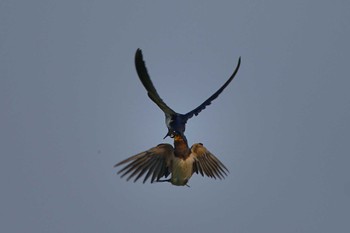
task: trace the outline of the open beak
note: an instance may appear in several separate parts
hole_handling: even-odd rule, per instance
[[[168,137],[172,138],[174,137],[174,134],[169,130],[168,132],[163,139],[163,141],[166,137],[170,136]]]
[[[166,137],[171,136],[168,134],[170,133],[168,132],[163,139],[163,141]]]

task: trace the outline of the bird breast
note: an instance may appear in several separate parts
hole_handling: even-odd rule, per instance
[[[173,185],[177,185],[181,186],[186,185],[188,181],[191,177],[193,173],[193,161],[194,163],[193,157],[189,156],[188,158],[184,159],[176,157],[175,156],[172,162],[172,171],[171,182]]]

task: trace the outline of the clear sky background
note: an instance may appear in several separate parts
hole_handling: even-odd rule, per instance
[[[97,1],[1,0],[0,5],[0,179],[1,183],[0,214],[0,232],[92,232],[202,232],[269,232],[350,232],[349,218],[350,214],[350,76],[350,1],[330,1],[245,1],[131,1],[101,0]],[[163,114],[148,97],[137,76],[134,65],[134,52],[141,47],[151,77],[162,98],[176,111],[183,113],[191,110],[208,97],[227,80],[236,66],[238,57],[242,55],[242,66],[236,77],[218,99],[198,116],[188,121],[186,133],[189,143],[201,142],[229,168],[230,174],[225,180],[220,181],[196,175],[189,181],[190,188],[173,186],[167,183],[147,184],[128,182],[118,177],[113,165],[123,159],[162,143],[173,143],[170,139],[162,140],[166,132]]]

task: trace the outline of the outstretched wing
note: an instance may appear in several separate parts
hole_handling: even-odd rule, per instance
[[[225,165],[221,163],[221,161],[206,149],[201,143],[196,143],[198,144],[195,144],[191,147],[191,151],[194,158],[194,161],[193,172],[199,173],[203,176],[205,175],[212,178],[216,178],[223,179],[228,174],[225,172],[229,172]]]
[[[159,144],[159,145],[146,151],[133,156],[126,159],[113,166],[116,167],[124,164],[128,164],[117,173],[122,175],[120,176],[123,177],[128,174],[130,174],[127,179],[128,182],[132,177],[136,176],[133,182],[136,182],[140,177],[146,173],[143,182],[144,184],[152,174],[151,180],[151,184],[152,183],[159,180],[163,176],[167,177],[169,174],[169,160],[174,152],[174,148],[169,144]]]
[[[165,114],[170,115],[176,114],[176,112],[166,105],[164,101],[161,99],[156,90],[148,74],[143,57],[141,49],[137,49],[135,56],[135,64],[138,76],[148,93],[148,95],[153,102],[158,105],[158,106]]]
[[[186,119],[189,119],[195,115],[197,116],[200,112],[206,108],[206,106],[210,105],[212,101],[218,97],[221,93],[229,84],[232,81],[239,69],[241,61],[241,57],[239,57],[238,63],[236,68],[230,78],[225,82],[223,86],[219,89],[211,96],[199,106],[193,110],[185,114]]]

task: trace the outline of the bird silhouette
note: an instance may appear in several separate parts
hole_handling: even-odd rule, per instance
[[[196,116],[209,105],[210,105],[212,101],[218,97],[221,93],[229,84],[232,81],[239,69],[241,61],[241,58],[239,57],[238,63],[233,73],[230,77],[217,91],[201,104],[196,108],[189,112],[185,114],[181,114],[176,112],[172,109],[161,99],[154,86],[151,80],[144,62],[142,53],[141,49],[137,49],[135,56],[135,64],[138,76],[148,93],[149,98],[164,112],[165,116],[165,122],[168,129],[168,132],[164,138],[164,139],[168,136],[172,137],[177,134],[185,138],[184,134],[187,121],[195,115]]]
[[[174,147],[169,144],[161,144],[148,150],[130,157],[116,164],[114,167],[125,165],[118,173],[122,177],[129,175],[127,178],[128,181],[134,177],[134,183],[145,174],[143,181],[144,184],[150,177],[150,182],[169,182],[174,185],[181,186],[187,185],[187,183],[193,174],[194,173],[199,173],[203,176],[222,179],[227,175],[228,170],[219,159],[210,152],[200,143],[193,144],[189,149],[186,136],[175,133],[173,137],[174,139]],[[166,178],[171,174],[171,178],[160,180],[164,177]]]

